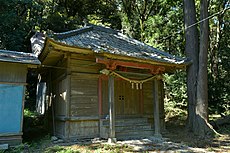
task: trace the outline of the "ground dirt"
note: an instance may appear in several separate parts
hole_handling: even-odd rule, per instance
[[[43,152],[48,153],[83,153],[89,153],[93,152],[98,153],[107,153],[114,152],[112,153],[133,152],[146,152],[144,153],[153,152],[191,152],[200,153],[213,152],[230,153],[230,125],[226,125],[217,130],[221,135],[213,138],[206,139],[202,139],[187,132],[185,128],[183,123],[169,122],[165,125],[167,130],[163,133],[163,138],[157,138],[153,137],[143,138],[133,140],[119,141],[115,144],[108,144],[106,140],[102,140],[97,138],[93,139],[83,140],[78,140],[74,142],[64,142],[60,140],[51,141],[51,137],[49,135],[38,140],[25,143],[23,145],[3,151],[5,153],[11,152],[34,153],[39,153]]]
[[[169,140],[175,143],[183,144],[190,147],[188,148],[191,149],[191,152],[219,152],[224,153],[222,152],[230,153],[230,125],[225,125],[219,129],[217,129],[217,131],[220,135],[219,136],[217,135],[212,138],[199,138],[198,136],[194,136],[194,135],[188,132],[183,124],[182,125],[168,124],[167,128],[167,132],[163,136],[169,138]]]

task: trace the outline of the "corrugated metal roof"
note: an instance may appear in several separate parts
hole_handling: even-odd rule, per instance
[[[185,64],[188,62],[187,58],[181,58],[159,50],[155,48],[143,43],[139,41],[128,37],[119,32],[109,28],[94,25],[90,25],[79,29],[61,33],[54,33],[47,36],[57,42],[70,46],[83,48],[90,49],[96,53],[104,53],[102,52],[108,53],[125,56],[132,57],[149,60],[152,60],[160,62],[178,64]],[[37,50],[43,47],[40,44],[40,48],[37,46]]]
[[[16,63],[33,64],[37,65],[41,64],[37,57],[36,58],[35,54],[31,53],[27,53],[14,51],[4,50],[0,50],[0,62],[11,62]]]

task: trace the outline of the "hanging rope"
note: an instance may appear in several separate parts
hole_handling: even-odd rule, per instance
[[[136,86],[137,91],[138,89],[142,89],[143,85],[143,83],[149,81],[153,79],[162,79],[162,76],[161,75],[157,75],[149,77],[145,79],[140,80],[132,79],[125,77],[118,73],[114,71],[106,70],[108,69],[104,69],[99,72],[106,75],[116,76],[123,79],[124,80],[125,80],[131,83],[132,89],[134,89],[135,84]]]

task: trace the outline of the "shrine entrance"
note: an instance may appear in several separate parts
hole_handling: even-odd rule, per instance
[[[128,82],[124,80],[120,79],[115,79],[114,86],[114,91],[115,111],[116,117],[135,117],[140,116],[140,112],[141,96],[142,89],[140,89],[132,88],[132,85]]]

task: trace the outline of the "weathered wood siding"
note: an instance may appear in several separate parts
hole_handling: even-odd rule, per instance
[[[57,84],[56,82],[56,86],[55,90],[56,88],[55,99],[55,116],[66,116],[67,112],[66,113],[67,101],[67,90],[68,86],[67,82],[67,78],[66,78],[62,80],[60,80]]]
[[[71,80],[71,116],[98,116],[98,77],[97,75],[83,74],[72,73]]]
[[[147,81],[149,82],[145,82],[143,85],[143,91],[144,89],[143,94],[144,110],[144,115],[153,115],[153,81]]]
[[[69,139],[89,138],[98,137],[99,135],[99,114],[98,109],[99,111],[98,98],[98,79],[99,75],[100,65],[95,63],[95,58],[84,57],[77,55],[71,55],[70,65],[71,73],[71,78],[70,82],[71,86],[70,101],[70,118],[68,130],[69,130]]]
[[[79,120],[77,121],[71,121],[70,124],[70,139],[89,138],[92,138],[100,136],[99,135],[99,121],[97,120]]]
[[[71,54],[71,59],[70,63],[71,71],[74,72],[81,72],[90,73],[94,73],[98,74],[101,69],[102,69],[102,65],[101,64],[97,64],[96,61],[95,57],[86,56],[82,56],[74,54],[72,56]]]
[[[5,83],[3,82],[8,83],[26,83],[27,69],[27,65],[19,64],[14,63],[0,62],[0,82]]]
[[[105,118],[109,113],[108,97],[108,77],[104,77],[102,80],[102,118]]]
[[[67,139],[68,137],[68,133],[66,132],[67,126],[66,125],[66,121],[56,120],[55,123],[55,135],[60,138]]]
[[[153,111],[153,81],[149,81],[145,83],[144,83],[143,87],[144,91],[143,93],[144,103],[144,115],[149,117],[149,121],[153,124],[153,118],[154,120]],[[160,123],[161,124],[160,126],[163,131],[165,128],[165,120],[164,103],[164,85],[162,81],[160,79],[158,85],[158,88],[159,106],[160,111],[159,109]]]

